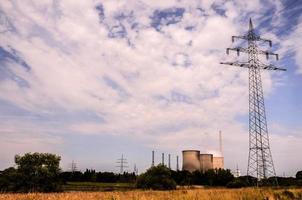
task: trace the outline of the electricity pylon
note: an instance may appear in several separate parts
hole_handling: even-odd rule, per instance
[[[116,167],[120,168],[120,174],[123,174],[124,173],[124,169],[129,167],[125,164],[129,163],[126,161],[128,160],[124,158],[123,153],[120,159],[116,159],[119,161],[115,162],[120,165],[116,166]]]
[[[265,51],[258,49],[257,42],[268,42],[271,48],[272,44],[271,40],[264,39],[255,33],[251,18],[249,24],[249,29],[247,34],[243,36],[232,36],[232,43],[236,39],[242,39],[248,41],[248,48],[239,47],[233,48],[227,48],[227,54],[229,54],[229,50],[236,51],[238,56],[240,52],[247,53],[248,55],[248,62],[220,62],[223,64],[241,67],[248,68],[249,72],[249,153],[248,162],[247,175],[253,176],[257,178],[257,185],[260,180],[276,175],[270,148],[266,117],[262,85],[261,76],[261,70],[277,70],[286,71],[286,69],[280,68],[270,64],[266,65],[260,62],[257,55],[261,54],[266,55],[267,60],[271,54],[278,60],[278,54],[269,51]]]

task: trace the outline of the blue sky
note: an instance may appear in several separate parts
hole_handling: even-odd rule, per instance
[[[262,58],[264,62],[269,62],[287,69],[287,72],[263,72],[262,75],[271,146],[277,174],[294,175],[297,170],[301,170],[302,159],[297,159],[301,150],[302,112],[302,96],[300,89],[302,82],[302,27],[302,5],[300,1],[280,1],[274,0],[256,1],[193,1],[172,0],[160,1],[143,0],[139,1],[99,0],[84,1],[52,0],[38,1],[4,0],[0,6],[0,170],[13,165],[13,155],[28,152],[52,152],[62,156],[61,166],[65,170],[69,169],[73,159],[80,169],[90,168],[118,172],[115,162],[123,152],[129,163],[129,172],[133,169],[135,163],[140,171],[144,171],[151,164],[151,151],[156,150],[156,162],[158,163],[162,152],[172,155],[172,166],[175,166],[175,158],[184,149],[199,149],[203,152],[218,154],[218,131],[222,130],[225,161],[226,167],[232,169],[238,164],[243,174],[246,170],[248,149],[248,70],[219,65],[220,61],[245,60],[246,56],[225,55],[225,48],[232,46],[231,35],[244,35],[248,28],[248,21],[251,16],[258,33],[263,37],[273,41],[272,50],[280,54],[279,62]],[[262,49],[269,49],[265,45],[259,44]]]

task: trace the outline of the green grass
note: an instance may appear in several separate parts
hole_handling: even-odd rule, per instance
[[[135,188],[135,184],[133,183],[110,183],[92,182],[66,182],[68,183],[64,185],[63,188],[64,191],[104,191],[123,190],[130,190]]]

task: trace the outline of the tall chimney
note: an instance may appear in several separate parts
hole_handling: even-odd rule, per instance
[[[179,171],[179,156],[177,154],[176,161],[176,170]]]
[[[153,168],[154,164],[154,149],[152,152],[152,163],[151,165]]]
[[[220,129],[219,134],[219,150],[222,157],[223,155],[222,142],[222,134]]]

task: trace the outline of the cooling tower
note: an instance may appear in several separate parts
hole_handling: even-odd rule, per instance
[[[216,169],[214,168],[218,169],[220,168],[223,169],[224,167],[224,157],[213,157],[213,168]]]
[[[203,173],[204,172],[210,169],[213,169],[213,154],[200,154],[200,169]]]
[[[193,172],[197,170],[200,170],[200,151],[196,150],[184,150],[183,152],[182,150],[183,158],[183,170],[190,171],[188,172]]]

